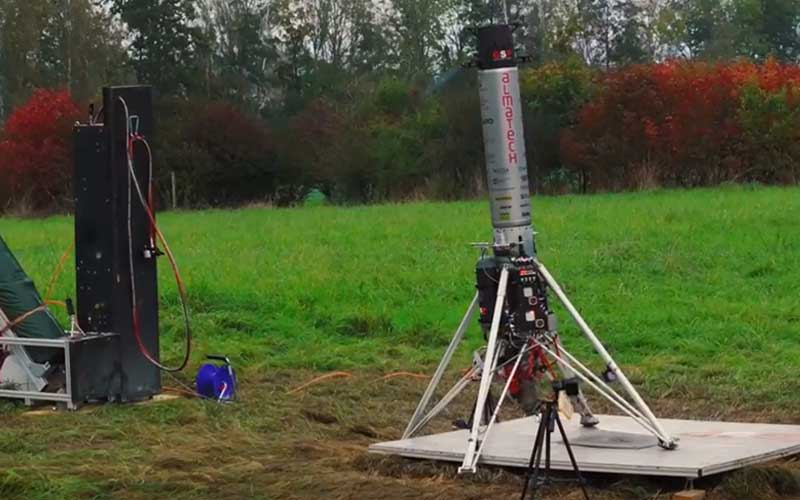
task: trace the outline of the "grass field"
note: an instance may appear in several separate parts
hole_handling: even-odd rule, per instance
[[[178,258],[189,289],[196,338],[195,367],[206,353],[228,353],[241,369],[244,402],[228,409],[190,400],[133,408],[110,407],[79,414],[28,417],[22,409],[6,404],[0,435],[0,497],[28,498],[320,498],[481,498],[513,492],[486,480],[454,481],[450,469],[421,472],[363,457],[367,443],[397,436],[425,381],[399,379],[377,385],[368,381],[393,370],[427,373],[440,356],[473,293],[473,266],[478,254],[468,243],[489,239],[488,206],[478,201],[347,208],[317,207],[290,210],[252,209],[162,214],[160,222]],[[539,254],[635,381],[664,414],[799,422],[800,392],[797,370],[800,354],[800,189],[733,187],[722,189],[535,199]],[[0,219],[0,233],[43,289],[60,254],[71,241],[71,218],[57,217],[41,220]],[[161,273],[163,339],[167,360],[180,358],[180,320],[174,287],[165,266]],[[323,384],[300,396],[287,396],[286,390],[330,370],[351,370],[358,379]],[[613,485],[603,498],[652,498],[660,484]],[[578,354],[590,351],[562,314],[563,338]],[[74,274],[70,265],[57,284],[55,298],[73,295]],[[718,487],[720,498],[742,498],[741,475]],[[478,329],[472,329],[470,344],[479,345]]]

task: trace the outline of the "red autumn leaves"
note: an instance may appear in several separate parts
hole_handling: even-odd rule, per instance
[[[795,120],[800,102],[797,97],[800,84],[800,68],[770,61],[761,65],[745,62],[726,64],[710,64],[694,62],[672,62],[661,64],[632,66],[600,75],[596,80],[595,95],[577,113],[576,125],[562,132],[561,147],[563,163],[588,175],[595,189],[618,189],[653,186],[697,186],[731,181],[796,182],[798,172],[790,161],[775,166],[775,154],[793,155],[800,132],[800,121]],[[765,151],[762,130],[776,123],[781,124],[781,141],[775,142]]]
[[[71,131],[80,114],[78,107],[67,91],[36,90],[27,103],[16,109],[6,122],[0,137],[0,201],[6,206],[17,203],[23,203],[35,209],[42,209],[58,203],[70,196],[72,171],[72,154]]]

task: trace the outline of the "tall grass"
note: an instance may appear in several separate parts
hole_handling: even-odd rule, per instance
[[[206,353],[226,353],[252,374],[275,368],[296,367],[321,371],[352,368],[425,370],[436,362],[474,292],[473,268],[478,254],[468,243],[490,239],[488,205],[482,202],[408,204],[347,208],[318,206],[301,209],[253,209],[162,214],[160,222],[178,258],[190,292],[197,343],[195,363]],[[661,191],[620,195],[545,197],[533,200],[540,255],[618,359],[650,390],[687,390],[697,385],[735,397],[739,391],[776,400],[798,400],[797,364],[800,357],[800,188],[731,187],[696,191]],[[41,220],[0,219],[0,233],[43,290],[58,257],[72,238],[71,218],[58,217]],[[166,357],[176,359],[180,354],[181,323],[174,285],[165,264],[160,271],[163,335]],[[590,350],[561,312],[564,341],[584,356]],[[55,289],[57,298],[73,295],[74,271],[69,267]],[[474,326],[469,335],[471,348],[480,344],[480,335]]]

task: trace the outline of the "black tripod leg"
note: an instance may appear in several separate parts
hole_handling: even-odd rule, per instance
[[[478,401],[476,396],[475,402],[473,406],[473,409],[467,422],[467,428],[470,429],[472,428],[475,416],[476,412],[477,414]]]
[[[484,410],[481,425],[488,425],[496,407],[494,401],[494,399],[490,390],[487,396],[484,406]],[[477,398],[473,407],[474,408],[468,421],[467,422],[467,429],[472,428],[474,420],[474,416],[476,412],[478,403]],[[499,416],[497,420],[499,423]]]
[[[497,402],[492,395],[492,391],[489,391],[489,397],[486,401],[489,406],[486,413],[486,425],[489,425],[489,420],[491,420],[492,416],[497,408]],[[494,421],[496,424],[500,422],[500,415],[498,414]]]
[[[541,426],[542,424],[543,433],[540,439],[539,445],[532,477],[531,481],[533,485],[533,491],[531,499],[534,500],[536,496],[536,491],[543,485],[539,480],[539,474],[541,470],[542,453],[545,444],[550,437],[549,426],[550,418],[548,409],[546,409],[542,416]]]
[[[554,414],[557,410],[552,409],[551,405],[548,412],[550,414],[547,425],[545,456],[545,482],[549,481],[551,477],[551,456],[552,434],[554,430]]]
[[[538,470],[541,457],[541,447],[545,431],[545,422],[544,414],[540,415],[540,420],[529,463],[526,473],[526,477],[521,495],[520,500],[525,500],[530,484],[533,478],[534,484],[538,475]]]
[[[496,408],[496,403],[492,394],[490,390],[486,400],[483,420],[484,420],[483,424],[488,425],[491,419],[491,417],[494,413]],[[499,415],[496,421],[499,422]]]
[[[580,485],[585,500],[590,500],[586,487],[586,485],[581,473],[573,452],[572,448],[569,442],[564,428],[557,411],[555,414],[555,421],[558,426],[563,442],[571,462],[572,466]]]

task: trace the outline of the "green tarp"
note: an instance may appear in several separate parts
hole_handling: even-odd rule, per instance
[[[0,308],[12,322],[17,318],[30,311],[42,305],[43,301],[33,282],[24,271],[0,235]],[[13,330],[17,336],[25,338],[38,338],[51,339],[63,337],[65,333],[56,320],[49,311],[43,311],[35,314],[17,326]],[[42,363],[52,360],[60,354],[60,350],[41,348],[28,348],[28,353],[35,362]]]

